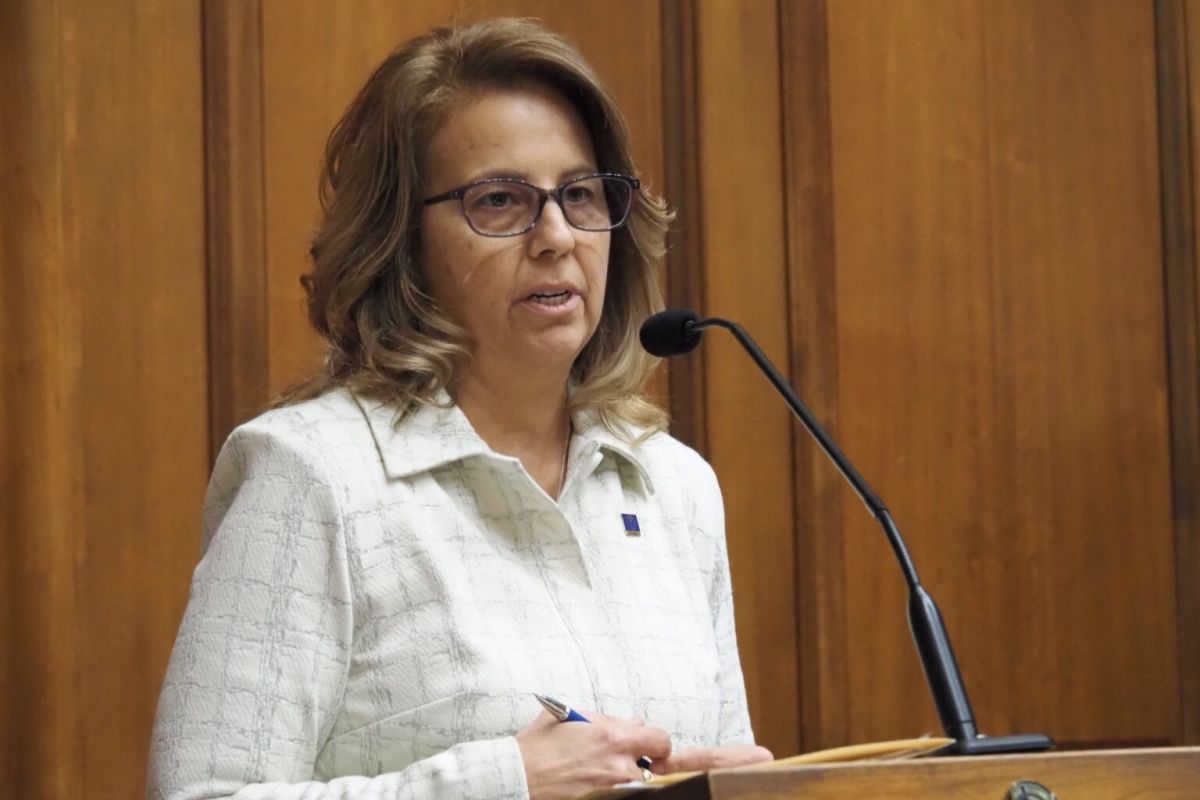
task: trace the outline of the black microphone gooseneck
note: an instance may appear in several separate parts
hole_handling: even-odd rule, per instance
[[[689,352],[699,344],[701,331],[710,327],[722,327],[732,333],[782,396],[827,457],[832,461],[882,527],[901,568],[909,591],[908,614],[910,629],[946,735],[956,741],[951,751],[962,755],[1041,751],[1051,748],[1053,741],[1042,733],[991,737],[979,733],[943,619],[934,600],[921,584],[910,555],[888,509],[821,426],[796,393],[746,331],[739,324],[720,318],[700,319],[693,311],[682,309],[670,309],[650,317],[643,325],[639,334],[643,345],[653,355],[666,357]]]

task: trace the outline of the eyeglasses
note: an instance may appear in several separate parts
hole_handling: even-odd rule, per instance
[[[531,230],[539,219],[548,200],[555,199],[569,225],[581,230],[595,232],[611,231],[622,226],[630,214],[634,193],[641,184],[636,178],[617,174],[600,173],[574,178],[549,191],[519,179],[503,178],[487,178],[423,200],[425,206],[459,198],[464,216],[472,230],[481,235],[492,237],[516,236]]]

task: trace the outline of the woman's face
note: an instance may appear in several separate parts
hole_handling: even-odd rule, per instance
[[[533,228],[524,234],[503,238],[490,238],[472,231],[457,199],[424,207],[420,225],[423,269],[434,296],[471,335],[476,344],[470,369],[522,371],[544,367],[568,370],[598,326],[604,302],[610,239],[609,232],[586,232],[567,225],[559,205],[550,198]],[[451,112],[431,140],[428,156],[428,197],[486,178],[517,178],[549,190],[576,176],[597,171],[592,142],[583,123],[570,104],[554,90],[532,83],[510,88],[490,90],[468,98]]]

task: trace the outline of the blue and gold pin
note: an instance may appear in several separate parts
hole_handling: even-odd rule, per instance
[[[642,536],[639,523],[636,514],[625,514],[621,514],[625,533],[628,536]]]

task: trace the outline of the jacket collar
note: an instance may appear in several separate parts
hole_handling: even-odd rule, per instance
[[[575,435],[575,440],[572,445],[572,460],[577,461],[598,452],[614,457],[619,462],[624,462],[633,468],[642,480],[647,491],[653,495],[655,488],[645,458],[640,446],[626,441],[609,430],[604,424],[597,413],[588,411],[575,413],[572,418]],[[636,439],[638,431],[634,431],[632,438]]]
[[[508,458],[494,452],[481,438],[461,411],[443,390],[429,403],[420,403],[399,424],[399,410],[394,402],[376,400],[351,393],[367,422],[387,476],[392,479],[401,479],[451,463],[473,457]],[[612,456],[634,468],[652,494],[654,487],[639,447],[628,443],[608,430],[595,412],[577,412],[572,419],[574,429],[571,456],[573,462],[598,452]]]

